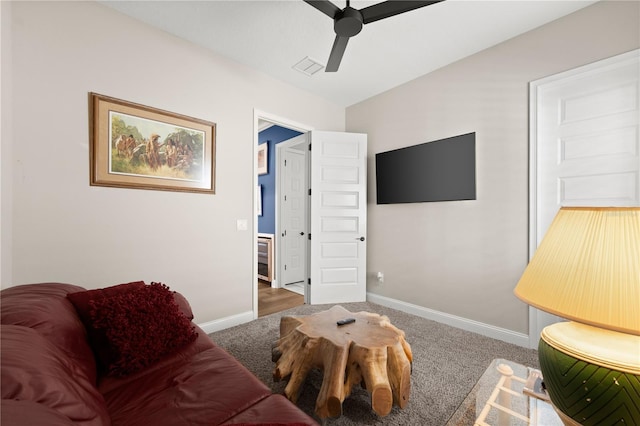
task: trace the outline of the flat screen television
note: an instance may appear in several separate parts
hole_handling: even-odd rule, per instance
[[[464,200],[476,200],[475,136],[475,132],[376,154],[376,186],[377,204],[388,204],[445,201]]]

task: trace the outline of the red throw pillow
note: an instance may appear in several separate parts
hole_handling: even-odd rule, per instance
[[[89,303],[94,308],[90,311],[93,329],[104,331],[109,346],[102,356],[109,374],[124,376],[138,371],[158,361],[165,356],[176,352],[197,338],[197,334],[194,327],[175,302],[173,294],[165,284],[153,283],[111,297],[94,300]]]
[[[100,289],[82,291],[68,294],[67,297],[72,303],[85,326],[90,325],[91,321],[91,317],[90,313],[92,309],[90,302],[116,296],[120,294],[128,292],[134,289],[143,287],[146,284],[142,281],[137,281],[124,284],[116,285]]]
[[[91,302],[111,298],[133,290],[143,288],[146,284],[142,281],[133,282],[112,286],[100,289],[88,290],[68,294],[67,297],[71,302],[75,308],[87,332],[89,342],[97,361],[99,367],[104,371],[107,367],[110,359],[109,341],[104,330],[94,328],[91,313],[92,309]]]

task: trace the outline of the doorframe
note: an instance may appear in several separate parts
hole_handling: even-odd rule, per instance
[[[538,231],[537,227],[538,195],[538,176],[537,172],[538,162],[537,154],[538,148],[538,92],[546,86],[568,78],[581,78],[586,73],[602,71],[610,67],[615,67],[623,63],[637,58],[640,53],[640,49],[635,49],[628,52],[604,59],[532,81],[529,84],[529,212],[529,239],[528,262],[532,258],[537,248],[537,237]],[[539,316],[536,308],[529,306],[529,348],[537,348],[540,336],[539,331]]]
[[[275,125],[305,133],[315,130],[312,126],[294,121],[287,118],[254,108],[253,113],[253,141],[252,196],[253,217],[252,236],[253,245],[252,256],[252,297],[253,319],[258,319],[258,288],[257,284],[258,270],[257,265],[258,253],[257,249],[258,229],[257,202],[258,168],[257,158],[260,126],[259,125],[260,120],[267,121]],[[278,256],[276,256],[276,262],[278,262]]]

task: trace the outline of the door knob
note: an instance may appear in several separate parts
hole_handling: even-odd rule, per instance
[[[302,237],[305,233],[304,232],[300,232],[300,234]]]
[[[355,239],[361,241],[365,241],[365,237],[363,236],[360,237]]]

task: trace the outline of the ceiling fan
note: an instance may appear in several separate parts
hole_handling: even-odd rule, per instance
[[[406,1],[394,0],[390,0],[369,6],[359,10],[351,7],[349,0],[347,0],[345,9],[341,9],[328,0],[304,0],[304,1],[334,20],[334,29],[336,36],[325,71],[326,72],[336,72],[338,69],[349,39],[349,38],[358,34],[362,29],[363,25],[426,6],[438,3],[445,0],[410,0]]]

